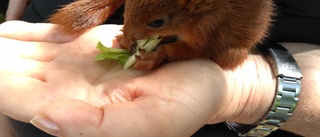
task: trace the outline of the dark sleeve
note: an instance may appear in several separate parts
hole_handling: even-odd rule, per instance
[[[267,38],[273,42],[296,42],[311,43],[320,45],[320,0],[275,0],[276,6],[276,14],[274,20],[274,24],[271,30],[270,36],[271,37]]]

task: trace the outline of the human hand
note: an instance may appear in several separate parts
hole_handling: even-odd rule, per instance
[[[124,70],[113,61],[107,61],[99,62],[95,61],[95,56],[98,52],[95,46],[99,39],[106,39],[105,45],[118,48],[119,44],[115,39],[115,35],[120,33],[121,26],[110,25],[100,26],[92,29],[77,38],[62,37],[55,32],[54,25],[48,24],[31,24],[23,22],[6,22],[0,26],[1,47],[0,62],[0,78],[2,82],[0,86],[0,112],[13,118],[27,122],[30,121],[41,129],[53,135],[72,137],[81,135],[86,136],[189,136],[205,124],[222,122],[227,120],[248,123],[252,123],[259,119],[267,111],[274,95],[269,89],[275,87],[266,88],[257,92],[252,92],[256,90],[250,82],[263,83],[267,86],[270,85],[270,79],[264,79],[269,74],[262,74],[260,81],[253,79],[257,75],[254,71],[247,75],[248,81],[235,77],[249,69],[243,67],[232,71],[225,71],[215,64],[208,60],[197,60],[169,63],[158,69],[153,71]],[[253,71],[257,67],[253,60],[264,60],[252,55],[244,64],[251,64]]]
[[[30,0],[9,0],[8,8],[6,12],[6,21],[13,20],[20,20],[22,16],[24,11],[28,5],[29,1]]]

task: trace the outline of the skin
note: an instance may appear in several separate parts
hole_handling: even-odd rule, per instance
[[[319,99],[320,97],[320,84],[319,80],[320,74],[320,46],[316,45],[300,43],[294,44],[286,43],[282,45],[284,45],[294,56],[299,65],[301,70],[304,77],[302,81],[301,95],[300,96],[299,105],[295,111],[293,116],[282,126],[283,129],[288,130],[301,135],[309,137],[317,136],[320,134],[320,130],[315,130],[320,127],[320,123],[316,121],[318,121],[320,117],[319,115],[320,113]]]
[[[9,0],[8,8],[6,14],[6,21],[13,20],[20,20],[24,11],[26,8],[29,2],[29,0]]]
[[[2,115],[0,115],[0,128],[1,136],[6,137],[15,137],[13,132],[12,132],[10,124],[6,116]]]
[[[0,25],[0,39],[1,43],[0,76],[0,112],[15,119],[32,123],[41,129],[53,135],[70,137],[85,136],[155,136],[190,136],[205,124],[216,123],[224,121],[232,121],[250,124],[259,120],[268,110],[272,103],[275,92],[269,92],[275,90],[275,80],[268,63],[258,51],[249,55],[243,64],[232,70],[224,70],[210,60],[194,60],[169,63],[153,71],[124,70],[118,65],[111,61],[96,62],[94,58],[97,53],[95,46],[99,39],[106,40],[105,45],[112,47],[119,47],[119,43],[115,39],[116,35],[121,34],[120,30],[122,26],[107,25],[95,27],[78,37],[62,37],[57,35],[55,26],[50,24],[33,24],[22,22],[7,22]],[[316,45],[287,43],[285,45],[295,57],[302,70],[304,76],[299,104],[293,115],[281,128],[306,136],[315,136],[319,134],[318,127],[320,108],[316,106],[319,102],[319,83],[316,79],[319,75],[320,48]],[[305,61],[310,59],[315,61]],[[302,46],[306,48],[297,48]]]

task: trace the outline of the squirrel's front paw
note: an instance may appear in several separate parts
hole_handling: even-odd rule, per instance
[[[121,47],[126,49],[131,50],[133,43],[132,45],[133,42],[127,39],[125,39],[124,34],[120,34],[116,36],[116,38],[119,42],[121,45]]]
[[[165,59],[163,55],[160,55],[157,51],[151,52],[149,53],[143,50],[140,51],[140,56],[136,56],[136,62],[133,67],[136,69],[141,70],[149,70],[154,69],[158,67],[163,63]]]

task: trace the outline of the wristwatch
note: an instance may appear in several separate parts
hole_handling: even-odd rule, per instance
[[[249,125],[226,121],[225,123],[228,127],[230,129],[239,133],[239,136],[259,137],[263,137],[269,135],[273,131],[277,130],[283,123],[287,121],[292,114],[297,105],[299,98],[301,86],[301,82],[302,76],[301,72],[296,62],[293,57],[284,47],[279,44],[267,44],[263,45],[260,45],[257,47],[264,55],[270,64],[277,81],[276,90],[276,95],[272,106],[265,119],[260,121],[258,125]]]

